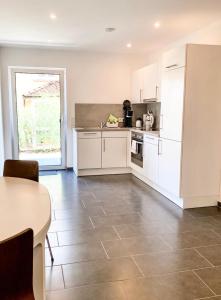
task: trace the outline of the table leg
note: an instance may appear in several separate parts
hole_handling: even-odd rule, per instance
[[[45,252],[44,241],[42,244],[38,244],[34,249],[33,258],[33,286],[35,298],[35,300],[45,300],[45,267],[44,269],[45,261]]]

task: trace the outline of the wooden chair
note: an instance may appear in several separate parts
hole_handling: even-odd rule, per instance
[[[23,232],[9,239],[0,242],[0,300],[34,300],[33,285],[33,229],[28,229]]]
[[[14,177],[27,179],[39,182],[39,166],[37,161],[33,161],[29,160],[30,161],[20,160],[5,160],[4,165],[3,176],[8,177]],[[51,258],[51,261],[53,265],[54,259],[52,252],[51,247],[49,240],[48,235],[46,235],[46,239],[48,246]]]

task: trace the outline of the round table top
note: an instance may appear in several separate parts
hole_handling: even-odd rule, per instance
[[[51,211],[51,206],[50,197],[47,189],[41,184],[37,182],[25,179],[6,177],[0,177],[0,241],[11,237],[28,228],[32,228],[34,232],[34,243],[35,245],[41,241],[45,236],[50,225]]]

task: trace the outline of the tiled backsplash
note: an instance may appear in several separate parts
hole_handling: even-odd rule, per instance
[[[107,119],[110,113],[118,117],[123,117],[123,104],[84,104],[76,103],[75,106],[75,127],[95,127],[99,126],[101,122],[106,122]],[[135,125],[135,122],[138,117],[142,117],[146,113],[148,109],[151,109],[156,117],[156,126],[158,126],[159,122],[160,109],[160,105],[161,104],[157,103],[149,104],[132,104],[132,108],[134,112],[133,119],[133,125]]]

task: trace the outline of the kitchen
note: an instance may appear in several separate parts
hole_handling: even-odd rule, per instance
[[[18,274],[28,267],[31,300],[179,300],[221,299],[221,213],[219,205],[221,180],[221,124],[220,120],[221,110],[221,0],[188,0],[184,1],[164,0],[149,1],[121,0],[111,2],[95,0],[33,1],[21,0],[19,4],[14,0],[6,1],[2,0],[0,14],[0,106],[0,175],[0,255],[0,277],[9,282],[9,290],[0,282],[0,300],[9,300],[3,295],[20,291],[17,287]],[[27,229],[30,236],[29,255],[22,251],[2,251],[4,245],[18,237]],[[11,260],[7,257],[20,253],[24,256],[20,259]],[[7,168],[7,163],[16,163],[19,167]],[[25,171],[25,166],[32,164],[34,159],[31,172]],[[16,270],[16,276],[11,277],[10,267]]]
[[[219,100],[221,93],[220,87],[216,79],[220,71],[219,54],[220,46],[198,45],[189,44],[182,47],[173,49],[163,54],[161,61],[138,70],[133,73],[132,101],[136,122],[132,124],[132,110],[130,102],[124,117],[122,125],[111,128],[111,123],[102,128],[96,128],[97,116],[94,114],[94,127],[87,127],[79,120],[80,125],[85,128],[74,128],[74,169],[76,175],[97,175],[131,173],[161,193],[182,208],[188,208],[208,206],[215,206],[220,198],[220,168],[221,164],[220,153],[220,142],[217,137],[221,129],[218,115],[221,111]],[[105,116],[105,108],[100,108],[94,104],[96,112],[103,109],[103,116]],[[81,108],[82,104],[77,107],[77,115],[82,116]],[[110,107],[118,111],[118,117],[122,116],[118,108]],[[211,148],[206,145],[212,145],[213,156],[211,159]],[[91,118],[89,109],[87,119]],[[152,109],[156,113],[153,118]],[[155,116],[155,128],[153,120]],[[194,149],[202,149],[198,152]],[[90,155],[87,154],[90,148]]]

